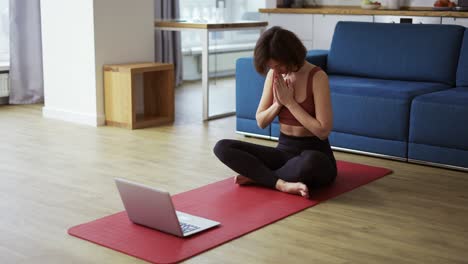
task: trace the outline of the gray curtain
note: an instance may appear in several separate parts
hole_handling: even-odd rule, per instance
[[[178,87],[182,82],[182,62],[181,41],[180,32],[168,31],[163,31],[155,30],[155,62],[163,62],[170,63],[174,64],[175,72],[175,82]],[[155,19],[174,19],[179,18],[179,0],[154,0],[155,12]]]
[[[10,104],[27,104],[40,103],[44,101],[43,84],[42,57],[41,28],[40,11],[40,0],[9,0],[10,20],[10,93],[9,100]]]

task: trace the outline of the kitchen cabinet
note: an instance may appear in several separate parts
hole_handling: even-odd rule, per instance
[[[313,34],[312,43],[314,49],[330,49],[331,44],[336,24],[340,21],[348,21],[369,22],[373,22],[373,15],[330,15],[316,14],[313,18]]]
[[[468,27],[468,18],[459,18],[447,17],[443,17],[442,20],[442,24],[449,24],[460,25],[466,27]]]
[[[408,16],[381,16],[377,15],[375,16],[374,17],[374,22],[379,23],[397,23],[428,24],[441,24],[441,17],[432,17],[412,16],[414,17]]]
[[[456,24],[468,27],[468,18],[441,17],[439,16],[404,16],[382,15],[357,15],[335,14],[308,14],[286,13],[261,13],[261,19],[269,22],[268,27],[276,26],[280,26],[297,34],[308,50],[313,49],[330,49],[335,27],[339,21],[354,21],[365,22],[388,23],[402,23],[425,24]]]
[[[261,19],[268,22],[268,28],[275,26],[280,26],[295,33],[304,44],[308,50],[312,49],[313,27],[313,14],[284,14],[268,13],[266,14],[262,14]]]

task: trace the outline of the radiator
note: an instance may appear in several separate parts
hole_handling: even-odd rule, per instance
[[[9,95],[9,77],[8,73],[0,73],[0,97],[8,97]]]

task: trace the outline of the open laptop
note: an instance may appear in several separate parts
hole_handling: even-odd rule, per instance
[[[123,179],[116,178],[115,181],[128,216],[130,220],[134,223],[142,225],[168,233],[181,237],[186,237],[213,227],[220,225],[220,223],[215,221],[177,211],[174,208],[170,194],[167,192]]]

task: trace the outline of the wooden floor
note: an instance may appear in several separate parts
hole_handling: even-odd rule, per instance
[[[196,116],[188,117],[178,110],[175,125],[133,131],[109,127],[96,128],[42,118],[40,106],[1,106],[0,112],[0,263],[145,263],[135,258],[67,235],[67,228],[123,210],[122,205],[113,181],[114,177],[122,177],[166,189],[173,194],[186,191],[233,175],[232,171],[222,165],[212,153],[212,147],[220,138],[235,138],[272,146],[275,142],[244,137],[234,133],[235,119],[231,117],[203,123]],[[468,263],[468,173],[344,153],[335,152],[337,159],[390,168],[395,172],[388,176],[282,220],[190,259],[186,263]],[[181,106],[184,96],[179,94],[177,104]],[[202,101],[197,95],[189,98]]]

